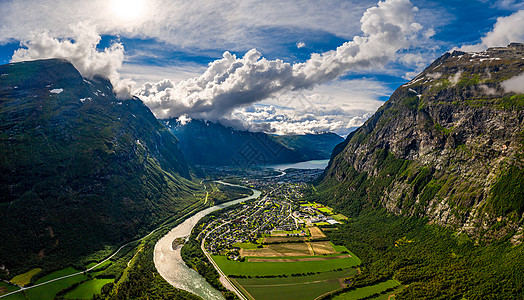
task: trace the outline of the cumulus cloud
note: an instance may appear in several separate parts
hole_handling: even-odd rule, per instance
[[[481,42],[474,45],[465,45],[458,50],[473,52],[482,51],[489,47],[506,46],[512,42],[524,42],[524,10],[520,10],[507,17],[499,17],[496,22],[492,31],[488,32],[485,36],[481,38]]]
[[[84,23],[79,23],[71,27],[73,34],[69,39],[60,40],[49,35],[49,32],[45,31],[37,33],[33,33],[29,40],[21,42],[22,48],[15,51],[11,60],[13,62],[39,59],[56,58],[64,58],[70,61],[83,76],[88,78],[97,75],[105,76],[112,82],[115,92],[118,97],[125,98],[130,97],[131,91],[130,85],[133,83],[129,80],[121,80],[118,70],[122,65],[124,58],[124,46],[120,43],[114,43],[100,52],[97,47],[101,39],[94,26]]]
[[[505,91],[507,92],[524,93],[524,73],[523,73],[519,75],[502,82],[501,84]]]
[[[296,46],[298,47],[296,48],[300,48],[299,49],[304,47],[307,45],[303,42],[297,42]]]
[[[312,54],[310,59],[302,63],[291,64],[278,60],[267,60],[254,48],[240,58],[228,52],[224,53],[222,58],[210,63],[208,68],[201,76],[182,81],[176,84],[170,80],[144,84],[136,93],[150,108],[158,118],[174,118],[184,115],[194,118],[214,121],[230,116],[234,109],[245,107],[262,100],[280,95],[285,92],[310,89],[318,85],[335,79],[349,71],[382,66],[394,57],[399,50],[408,48],[419,37],[422,26],[414,21],[414,16],[417,10],[408,0],[386,0],[366,10],[361,19],[362,36],[356,36],[336,49],[322,54]]]

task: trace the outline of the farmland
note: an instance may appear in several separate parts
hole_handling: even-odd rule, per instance
[[[334,245],[322,229],[334,229],[339,222],[330,216],[335,215],[341,220],[347,218],[330,208],[316,203],[305,203],[301,201],[306,184],[295,181],[287,182],[284,176],[273,182],[265,176],[263,180],[252,179],[244,184],[264,191],[263,197],[244,202],[213,214],[197,223],[189,241],[182,250],[182,256],[188,265],[196,269],[214,286],[220,289],[219,275],[226,280],[248,299],[273,299],[275,295],[282,299],[314,299],[322,295],[345,288],[351,283],[351,278],[359,273],[360,259],[343,246]],[[223,275],[215,274],[198,263],[207,254],[211,258]]]
[[[293,275],[291,274],[314,272],[325,272],[335,270],[340,268],[345,269],[355,267],[360,260],[353,258],[344,258],[314,261],[282,262],[277,261],[271,262],[240,262],[227,259],[225,256],[213,256],[213,260],[217,263],[220,268],[226,275],[257,276]]]
[[[233,282],[242,287],[243,291],[254,299],[274,299],[274,295],[278,295],[283,299],[313,299],[327,292],[338,289],[344,286],[343,279],[352,276],[356,274],[356,269],[349,269],[342,271],[333,271],[307,276],[279,278],[267,278],[251,279],[235,278]]]
[[[373,296],[379,297],[381,293],[387,290],[395,288],[401,285],[397,280],[387,280],[389,281],[382,282],[374,285],[358,288],[348,292],[338,295],[333,298],[335,300],[345,300],[360,299]]]

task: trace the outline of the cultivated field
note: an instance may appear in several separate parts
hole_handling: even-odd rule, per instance
[[[309,230],[311,237],[309,237],[313,240],[314,239],[325,238],[326,236],[322,231],[321,229],[315,226],[314,227],[310,227]]]
[[[115,281],[112,279],[94,279],[85,282],[81,284],[70,292],[66,294],[64,298],[69,299],[92,299],[93,295],[101,293],[102,288],[105,284]]]
[[[229,260],[224,256],[212,256],[214,261],[215,261],[223,272],[227,275],[264,276],[271,275],[288,275],[300,273],[317,272],[325,272],[335,270],[340,268],[345,269],[360,265],[360,260],[355,257],[340,258],[316,261],[279,262],[281,261],[267,262],[240,262]]]
[[[335,259],[346,258],[350,258],[351,256],[347,254],[342,254],[344,255],[326,256],[312,256],[293,258],[249,258],[248,261],[251,262],[289,262],[308,261],[319,261]]]
[[[288,256],[297,256],[314,255],[312,248],[309,245],[309,243],[283,243],[279,244],[269,244],[263,248],[253,249],[242,249],[241,255],[249,257],[265,257]]]
[[[278,295],[282,299],[314,299],[323,294],[337,289],[343,287],[342,281],[348,277],[353,276],[357,273],[356,269],[348,269],[343,271],[334,271],[305,276],[278,278],[255,278],[243,279],[235,278],[237,285],[251,297],[258,300],[275,299],[274,295]]]
[[[310,243],[313,249],[315,255],[321,255],[332,254],[336,253],[336,252],[332,245],[330,241],[322,241],[320,242],[312,242]]]
[[[289,242],[306,241],[307,239],[307,237],[300,236],[298,237],[276,237],[271,236],[273,237],[264,237],[262,241],[264,243],[270,244],[273,243]]]
[[[334,297],[333,299],[340,300],[360,299],[363,298],[368,297],[374,294],[382,292],[390,288],[400,286],[399,282],[395,280],[387,280],[389,281],[382,282],[374,285],[362,287]]]
[[[32,277],[41,271],[43,270],[40,268],[35,268],[25,273],[17,275],[10,280],[10,282],[21,286],[24,286],[30,283]]]

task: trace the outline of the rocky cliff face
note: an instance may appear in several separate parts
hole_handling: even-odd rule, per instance
[[[360,208],[384,206],[389,212],[410,216],[426,216],[432,222],[451,227],[479,238],[491,239],[510,235],[515,243],[521,242],[524,207],[524,146],[524,95],[506,91],[501,83],[524,72],[524,44],[512,44],[505,48],[492,48],[480,53],[468,53],[460,52],[446,53],[410,82],[398,88],[387,102],[360,128],[349,136],[344,143],[336,148],[322,184],[327,187],[337,186],[335,192],[340,199],[331,200],[340,205],[345,205],[341,199],[350,203],[357,201]]]
[[[114,96],[111,84],[104,78],[83,78],[73,66],[65,60],[53,59],[11,64],[0,66],[0,229],[0,264],[12,270],[22,266],[27,267],[49,265],[56,267],[90,252],[131,239],[181,208],[188,205],[197,185],[191,182],[190,169],[178,147],[178,141],[154,116],[148,108],[138,99],[119,100]]]

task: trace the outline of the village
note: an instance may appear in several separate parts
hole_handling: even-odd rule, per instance
[[[282,182],[269,184],[265,181],[257,180],[252,180],[248,184],[267,192],[261,198],[241,204],[234,209],[222,214],[215,220],[206,226],[200,237],[205,238],[204,247],[211,255],[226,255],[233,260],[242,260],[239,250],[243,248],[261,248],[266,244],[274,242],[294,242],[303,241],[310,236],[309,228],[313,226],[328,226],[336,224],[345,217],[334,216],[331,209],[320,204],[299,202],[298,200],[303,196],[303,191],[306,186],[302,183]]]

